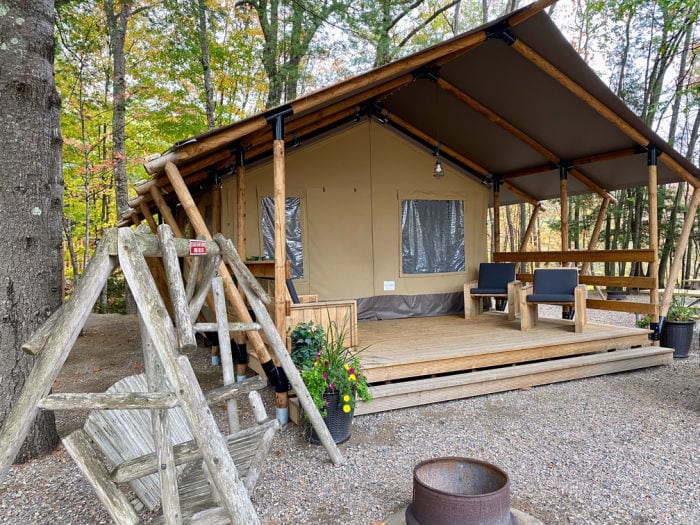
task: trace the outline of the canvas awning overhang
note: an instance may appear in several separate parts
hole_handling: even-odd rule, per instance
[[[215,173],[229,173],[241,151],[247,164],[272,156],[272,132],[270,119],[283,113],[286,145],[297,145],[359,119],[374,118],[394,128],[434,152],[440,144],[440,155],[468,175],[490,184],[496,178],[505,182],[501,187],[500,204],[540,201],[559,197],[560,166],[568,166],[568,195],[595,192],[603,195],[612,190],[647,185],[647,154],[651,146],[659,153],[658,184],[687,181],[696,186],[700,183],[700,170],[659,137],[616,97],[576,52],[542,9],[553,2],[538,2],[443,43],[374,70],[304,96],[272,110],[174,144],[166,153],[145,163],[146,171],[167,190],[168,180],[162,170],[167,162],[175,163],[189,185],[209,185]],[[150,207],[149,183],[136,189]]]

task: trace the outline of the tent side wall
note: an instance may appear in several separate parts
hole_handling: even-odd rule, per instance
[[[322,299],[358,298],[386,295],[420,295],[461,291],[466,279],[475,277],[479,262],[487,260],[486,223],[489,189],[467,177],[445,163],[445,176],[439,180],[431,176],[435,160],[430,153],[386,127],[372,121],[363,121],[314,142],[288,149],[286,156],[287,196],[301,197],[302,237],[305,275],[294,282],[300,293],[316,293]],[[462,200],[464,207],[465,271],[439,274],[401,275],[401,199]],[[272,195],[272,162],[247,169],[247,256],[263,255],[261,227],[261,198]],[[222,215],[223,235],[234,237],[235,225],[236,181],[232,178],[224,181]],[[385,290],[385,281],[393,281],[395,290]]]

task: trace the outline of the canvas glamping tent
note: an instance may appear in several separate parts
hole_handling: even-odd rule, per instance
[[[122,225],[149,220],[156,211],[167,223],[185,220],[170,213],[176,203],[192,195],[211,228],[237,240],[237,249],[244,258],[272,258],[275,271],[260,263],[258,271],[273,278],[278,330],[286,331],[286,278],[292,276],[297,289],[325,300],[356,299],[360,318],[388,318],[444,314],[460,309],[463,282],[475,277],[479,263],[487,260],[486,231],[487,208],[492,205],[497,218],[500,205],[526,201],[539,210],[542,199],[562,198],[562,237],[567,238],[566,207],[568,196],[592,191],[602,197],[600,224],[613,189],[649,185],[650,249],[621,253],[493,254],[497,260],[578,262],[636,260],[649,263],[652,277],[658,264],[656,204],[656,185],[685,180],[697,188],[700,171],[661,139],[622,103],[582,60],[543,11],[553,1],[540,1],[446,42],[231,125],[181,141],[144,164],[152,179],[138,187],[131,212],[122,218]],[[657,278],[627,278],[626,284],[651,289],[651,305],[638,305],[637,311],[659,317]],[[616,303],[589,299],[590,306],[621,309]],[[613,284],[610,278],[590,276],[588,284]],[[439,370],[430,366],[417,367],[414,373]],[[433,171],[438,160],[443,172],[436,177]]]

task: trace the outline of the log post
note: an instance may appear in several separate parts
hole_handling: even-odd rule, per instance
[[[151,409],[154,447],[159,467],[158,473],[160,479],[161,499],[164,521],[167,525],[182,525],[182,516],[180,506],[177,478],[177,473],[167,417],[167,409]],[[162,366],[151,341],[142,316],[139,314],[139,325],[144,357],[145,372],[149,392],[165,392],[169,390]]]
[[[565,162],[560,165],[560,171],[559,175],[560,179],[560,199],[561,211],[560,215],[561,221],[561,251],[568,251],[569,247],[569,211],[568,188],[568,173],[569,167]]]
[[[140,209],[150,228],[153,233],[155,234],[157,230],[157,225],[153,216],[148,206],[143,200],[139,205],[139,209]]]
[[[653,253],[653,260],[649,265],[649,276],[654,279],[654,285],[650,292],[650,302],[655,312],[652,314],[650,327],[654,330],[653,337],[653,342],[654,346],[659,346],[661,327],[659,323],[659,293],[658,276],[659,264],[658,241],[658,192],[657,173],[658,151],[654,145],[650,144],[648,148],[648,194],[649,238],[649,247]]]
[[[236,213],[236,244],[238,252],[244,262],[247,257],[247,208],[246,185],[246,176],[245,155],[243,149],[237,150],[236,174],[236,190],[237,194]],[[245,379],[247,375],[247,364],[240,362],[236,364],[236,376],[240,379]],[[245,337],[238,333],[233,336],[236,342],[244,353],[247,351],[245,347]]]
[[[237,208],[236,210],[237,225],[236,248],[242,260],[245,261],[247,257],[247,236],[246,232],[247,226],[247,208],[246,185],[246,170],[244,153],[239,150],[236,171]]]
[[[284,119],[290,110],[283,110],[269,118],[268,123],[273,127],[273,173],[274,183],[273,187],[274,205],[274,256],[275,276],[274,285],[275,295],[274,300],[275,326],[282,340],[286,339],[286,303],[287,299],[286,276],[286,190],[284,127]],[[282,424],[288,423],[288,393],[286,389],[276,388],[276,399],[277,417]]]
[[[51,333],[47,336],[43,349],[39,349],[39,355],[18,398],[5,418],[0,435],[0,479],[4,478],[25,439],[36,416],[40,399],[48,394],[54,381],[61,369],[105,284],[115,265],[115,259],[109,256],[109,244],[115,239],[115,230],[107,230],[70,298],[65,303]]]
[[[165,309],[146,264],[130,229],[123,228],[118,231],[119,241],[118,246],[119,260],[126,280],[135,298],[148,333],[168,380],[179,399],[185,416],[211,476],[214,487],[232,523],[261,524],[250,500],[232,458],[228,453],[226,440],[218,428],[186,355],[178,355],[175,346],[174,327],[169,317],[162,315]]]
[[[212,215],[211,219],[212,229],[212,233],[221,233],[221,214],[222,196],[221,177],[217,172],[214,176],[214,183],[211,189],[211,194],[212,198],[211,209]]]
[[[152,185],[149,190],[152,198],[155,203],[164,222],[169,225],[176,237],[182,238],[183,236],[182,232],[178,225],[176,220],[167,204],[162,196],[160,187],[156,185]]]
[[[696,188],[689,203],[682,229],[676,248],[672,263],[669,272],[669,278],[665,289],[662,303],[660,309],[660,317],[665,318],[672,300],[674,290],[678,275],[680,271],[684,253],[687,248],[689,239],[694,223],[695,216],[700,202],[700,191]]]
[[[217,331],[218,336],[224,385],[229,385],[235,382],[235,372],[232,357],[229,328],[224,293],[223,283],[220,277],[214,277],[212,281],[212,287],[216,311]],[[229,427],[229,433],[234,433],[240,431],[240,426],[238,412],[238,403],[235,398],[231,398],[226,402]]]
[[[199,212],[185,183],[176,165],[168,162],[165,166],[165,171],[197,235],[201,235],[207,240],[213,240],[204,220]],[[223,281],[226,297],[233,307],[238,318],[243,322],[252,322],[252,319],[243,300],[236,287],[226,266],[221,262],[218,268]],[[248,337],[252,344],[257,356],[261,363],[269,362],[271,358],[260,335],[256,332],[247,332]]]
[[[182,351],[195,349],[197,345],[188,310],[188,304],[179,264],[179,260],[174,243],[172,230],[166,223],[158,227],[158,234],[161,241],[162,253],[162,261],[165,271],[174,320],[176,325],[179,349]]]
[[[607,210],[610,203],[610,199],[604,198],[602,201],[593,231],[592,231],[588,246],[588,251],[594,251],[599,239],[603,224],[607,214]],[[587,261],[582,263],[581,275],[587,275],[589,272],[591,263]]]
[[[499,204],[500,196],[500,187],[501,183],[500,178],[494,177],[493,182],[493,208],[494,212],[493,217],[493,252],[498,253],[501,251],[500,246],[500,202]]]
[[[523,235],[518,252],[526,251],[526,247],[529,242],[535,227],[537,218],[541,209],[540,206],[535,206],[531,214],[526,230]]]

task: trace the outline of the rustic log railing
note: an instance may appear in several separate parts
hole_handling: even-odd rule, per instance
[[[494,262],[539,263],[550,263],[583,265],[595,262],[643,262],[650,263],[654,261],[654,251],[650,249],[639,249],[635,250],[597,250],[575,251],[519,252],[500,252],[492,254]],[[656,277],[579,275],[579,283],[594,286],[618,287],[650,290],[650,302],[619,301],[592,299],[587,299],[586,304],[588,308],[651,315],[659,312],[658,281]],[[533,278],[532,273],[519,273],[516,278],[524,282],[532,282]]]

